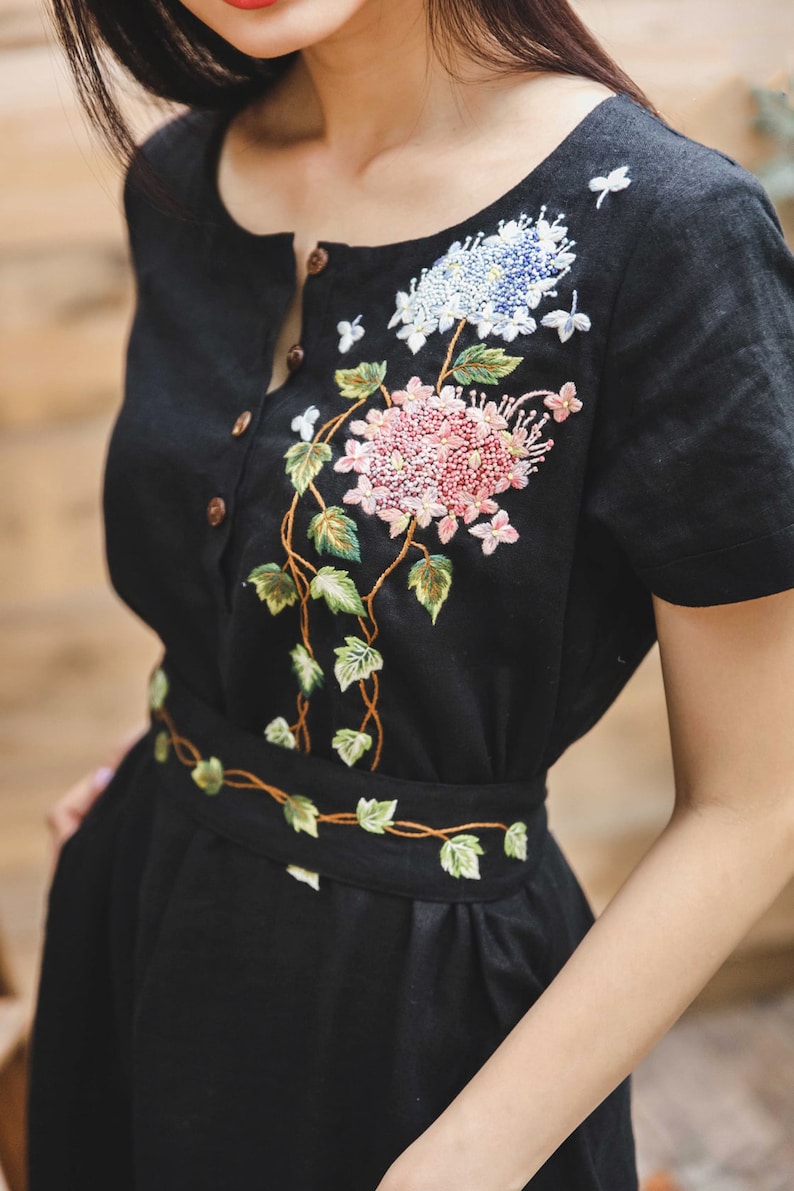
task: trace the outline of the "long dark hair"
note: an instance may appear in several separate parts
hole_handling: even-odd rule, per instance
[[[188,106],[222,110],[236,107],[264,92],[288,68],[296,53],[265,60],[241,54],[205,25],[177,0],[47,0],[58,38],[65,51],[84,110],[104,140],[120,158],[130,160],[137,145],[115,94],[107,59],[114,59],[151,95]],[[628,94],[657,115],[658,111],[636,83],[622,70],[564,0],[425,0],[429,35],[435,49],[453,75],[459,51],[502,72],[539,71],[563,73],[586,77]]]

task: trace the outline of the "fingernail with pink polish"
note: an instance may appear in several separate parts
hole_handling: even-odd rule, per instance
[[[94,780],[95,784],[104,786],[109,782],[115,772],[114,768],[107,766],[101,766],[96,769],[94,776]]]

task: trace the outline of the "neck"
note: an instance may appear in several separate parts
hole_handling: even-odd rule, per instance
[[[468,82],[486,82],[486,71],[468,63],[466,85],[453,80],[433,51],[426,29],[424,0],[369,0],[334,34],[302,50],[284,81],[285,93],[292,116],[290,134],[303,138],[311,136],[352,162],[363,163],[390,149],[410,143],[441,144],[454,132],[458,137],[467,125],[480,123],[488,94],[498,85],[491,76],[488,86],[473,86]]]

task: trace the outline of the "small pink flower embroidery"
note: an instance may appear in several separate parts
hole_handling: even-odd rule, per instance
[[[334,466],[334,470],[341,472],[354,471],[358,473],[366,472],[369,467],[369,458],[373,449],[371,442],[360,442],[355,439],[347,439],[345,446],[345,455],[338,459]]]
[[[509,523],[509,517],[507,511],[501,510],[488,523],[471,526],[468,532],[482,539],[482,550],[487,555],[492,554],[499,543],[512,543],[518,540],[519,535],[517,530]]]
[[[423,401],[430,397],[434,392],[433,386],[423,384],[418,376],[414,376],[408,382],[405,390],[397,390],[392,393],[392,400],[398,405],[409,405],[415,401]]]
[[[568,382],[562,386],[559,394],[549,395],[544,398],[544,405],[553,411],[553,417],[556,422],[564,422],[570,414],[578,412],[582,407],[582,401],[576,397],[576,385],[572,382]]]
[[[377,512],[378,500],[388,495],[388,489],[381,487],[373,487],[370,478],[362,472],[359,476],[357,487],[346,492],[343,497],[343,502],[351,504],[360,504],[363,511],[371,515]]]

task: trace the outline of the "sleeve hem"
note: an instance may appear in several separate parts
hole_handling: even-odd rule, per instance
[[[635,572],[652,593],[671,603],[686,606],[704,606],[742,601],[776,593],[794,587],[794,521],[776,531],[733,545],[687,556],[654,566],[635,565]]]

